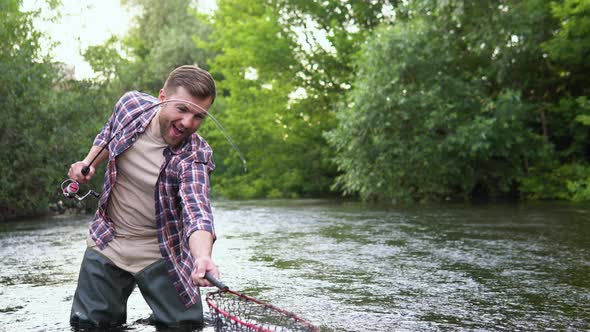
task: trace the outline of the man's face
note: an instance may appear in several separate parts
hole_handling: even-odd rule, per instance
[[[193,105],[179,101],[174,101],[162,104],[159,116],[161,134],[165,142],[172,147],[176,147],[192,134],[198,130],[206,115],[205,111],[210,107],[212,98],[200,99],[194,97],[187,92],[185,88],[181,87],[177,87],[175,91],[168,96],[164,90],[160,90],[159,101],[177,100],[181,100],[190,102],[199,106]]]

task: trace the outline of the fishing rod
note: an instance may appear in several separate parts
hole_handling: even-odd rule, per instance
[[[207,117],[211,119],[231,145],[242,162],[244,172],[247,172],[247,162],[237,145],[218,120],[205,109],[199,105],[189,101],[180,99],[170,99],[164,101],[158,102],[150,106],[146,109],[140,112],[122,127],[114,134],[108,140],[90,162],[90,163],[82,168],[81,172],[83,176],[89,175],[90,167],[108,146],[115,137],[144,113],[160,105],[173,102],[180,103],[184,106],[187,104],[196,107],[201,113],[205,113]],[[61,183],[62,194],[67,198],[75,198],[81,201],[90,195],[94,196],[98,198],[101,194],[91,189],[89,189],[84,195],[79,195],[80,185],[77,181],[71,179],[67,179]]]

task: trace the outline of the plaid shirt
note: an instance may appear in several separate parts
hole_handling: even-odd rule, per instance
[[[193,284],[190,278],[194,260],[189,248],[188,239],[194,231],[205,230],[215,235],[209,195],[209,176],[215,166],[212,157],[212,150],[205,140],[195,133],[177,148],[167,147],[164,151],[165,161],[161,168],[155,191],[155,199],[157,231],[161,254],[165,260],[169,275],[185,306],[189,307],[200,300],[198,287]],[[95,218],[90,226],[90,235],[100,249],[104,249],[115,236],[115,226],[107,213],[107,206],[112,189],[117,177],[116,157],[126,151],[146,129],[159,108],[155,104],[159,102],[155,97],[134,91],[126,93],[118,102],[111,117],[94,140],[94,146],[102,146],[115,135],[108,147],[109,155],[103,188]]]

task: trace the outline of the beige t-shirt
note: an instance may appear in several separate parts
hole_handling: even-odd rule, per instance
[[[159,113],[156,113],[146,130],[129,149],[117,157],[117,179],[110,196],[107,212],[115,226],[115,236],[101,252],[120,268],[132,273],[136,273],[161,258],[157,236],[157,229],[155,213],[155,187],[164,158],[163,152],[167,145],[160,134]],[[99,250],[89,234],[86,241],[89,247]]]

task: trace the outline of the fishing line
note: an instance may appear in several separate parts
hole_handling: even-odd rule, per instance
[[[117,135],[130,124],[134,122],[139,116],[145,112],[150,110],[155,107],[159,106],[166,103],[175,102],[185,103],[194,106],[211,118],[217,127],[222,133],[229,142],[238,155],[242,162],[244,172],[247,172],[247,164],[246,160],[237,145],[218,120],[205,109],[202,107],[192,102],[180,99],[170,99],[168,100],[162,101],[154,104],[138,114],[136,117],[131,120],[118,130],[116,134],[112,135],[110,139],[106,142],[98,153],[94,157],[89,164],[82,169],[82,174],[87,175],[89,171],[92,164],[96,159],[104,150]]]
[[[81,172],[85,177],[89,173],[90,167],[109,145],[113,139],[132,123],[133,123],[144,113],[156,107],[164,104],[173,102],[177,103],[186,104],[196,107],[200,113],[204,113],[207,117],[211,119],[231,145],[242,162],[244,172],[247,172],[247,163],[245,158],[235,142],[228,133],[227,131],[214,116],[201,106],[189,101],[180,99],[169,99],[164,101],[158,102],[152,105],[140,112],[133,118],[125,124],[114,134],[108,140],[93,158],[88,165],[84,166]],[[78,200],[82,200],[90,194],[97,196],[96,192],[91,190],[86,195],[80,196],[77,195],[79,188],[78,182],[68,179],[61,184],[63,194],[68,198],[77,198]]]

